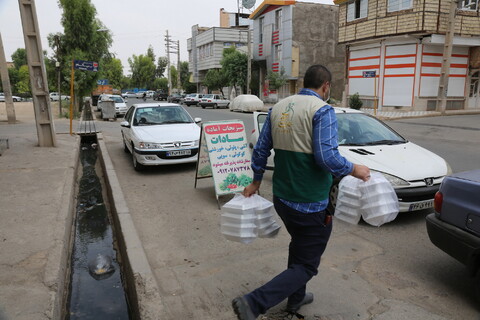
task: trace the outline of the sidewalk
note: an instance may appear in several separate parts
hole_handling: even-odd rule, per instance
[[[0,114],[0,139],[8,139],[9,148],[4,150],[0,157],[0,236],[0,319],[59,319],[62,306],[61,302],[71,226],[72,210],[79,142],[78,137],[65,134],[56,134],[57,148],[38,148],[38,140],[34,118],[27,112],[22,114],[22,108],[16,105],[17,123],[10,126]]]

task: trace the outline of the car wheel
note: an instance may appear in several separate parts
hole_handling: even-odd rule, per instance
[[[202,107],[201,105],[202,109],[205,109],[205,106],[202,105]]]
[[[218,105],[217,107],[217,104],[213,104],[213,109],[217,109]]]
[[[145,168],[144,167],[142,164],[138,163],[133,146],[132,147],[132,162],[133,166],[136,171],[141,171]]]
[[[337,199],[339,190],[339,182],[340,181],[334,180],[331,187],[329,194],[329,201],[327,209],[327,212],[329,212],[329,214],[333,215],[335,210],[336,204]]]

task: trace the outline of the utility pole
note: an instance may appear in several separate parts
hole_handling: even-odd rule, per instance
[[[178,77],[177,87],[180,83],[180,50],[179,41],[172,41],[170,37],[167,29],[165,39],[166,45],[166,49],[168,64],[168,76],[169,96],[171,93],[171,85],[172,87],[171,80],[170,59],[170,53],[177,54],[178,65],[177,68]]]
[[[57,71],[57,84],[58,88],[59,104],[59,116],[63,115],[62,114],[61,89],[61,75],[60,60],[59,56],[60,46],[60,39],[58,34],[56,34],[54,38],[55,39],[56,49],[56,63],[55,63]]]
[[[441,72],[439,82],[438,94],[437,99],[437,111],[440,111],[443,116],[445,114],[447,99],[448,86],[450,70],[450,66],[453,47],[453,42],[455,23],[455,16],[458,3],[458,0],[451,0],[449,14],[447,24],[442,62]]]
[[[9,77],[7,64],[3,45],[3,41],[0,32],[0,69],[2,85],[4,92],[6,107],[7,115],[7,119],[9,124],[15,124],[16,118],[11,89]]]
[[[247,76],[247,94],[251,94],[250,81],[251,83],[251,31],[250,26],[248,30],[248,35],[247,39],[248,43],[248,57]]]
[[[171,40],[167,29],[165,39],[166,44],[167,62],[167,70],[168,88],[168,95],[171,95],[171,82],[170,63],[170,52],[169,48]]]
[[[48,85],[40,36],[36,11],[35,0],[19,0],[19,4],[23,30],[28,66],[36,121],[37,133],[40,147],[56,147],[55,131],[52,118],[50,100],[48,96]]]

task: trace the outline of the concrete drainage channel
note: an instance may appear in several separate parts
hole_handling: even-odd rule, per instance
[[[164,310],[157,283],[154,277],[134,225],[104,141],[101,133],[84,135],[81,137],[79,158],[76,201],[74,205],[73,230],[71,238],[72,247],[68,269],[65,274],[66,282],[62,319],[161,319]]]

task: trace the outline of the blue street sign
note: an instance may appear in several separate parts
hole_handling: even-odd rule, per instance
[[[88,71],[92,71],[97,72],[98,70],[98,64],[97,62],[89,61],[78,60],[74,60],[74,69],[76,69]]]
[[[376,71],[363,71],[363,78],[375,78],[376,76]]]
[[[101,79],[97,80],[97,85],[107,85],[109,84],[108,79]]]

